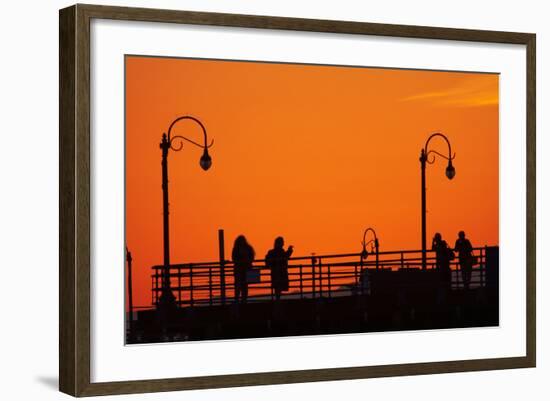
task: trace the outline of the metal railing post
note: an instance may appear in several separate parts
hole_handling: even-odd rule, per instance
[[[300,287],[300,298],[303,299],[303,268],[302,264],[300,264],[299,269]]]
[[[479,286],[481,287],[485,287],[485,267],[486,265],[484,259],[487,254],[486,249],[487,251],[487,245],[485,245],[485,248],[479,250]]]
[[[331,279],[331,266],[329,263],[327,266],[328,284],[328,297],[330,298],[332,297],[331,284],[332,284]]]
[[[225,305],[226,301],[226,294],[225,271],[225,257],[224,234],[224,230],[219,228],[218,232],[219,252],[220,274],[220,296],[222,305]]]
[[[158,268],[156,268],[155,271],[155,304],[158,304],[158,300],[159,296],[158,297],[159,279]]]
[[[181,280],[181,267],[182,266],[178,265],[178,303],[180,306],[182,305],[181,300],[182,302],[181,293],[181,289],[182,285]]]
[[[315,298],[316,296],[316,283],[315,270],[316,260],[314,256],[311,259],[311,267],[312,285],[312,298]]]
[[[458,290],[458,282],[460,279],[460,269],[458,267],[458,263],[455,263],[455,286]],[[451,285],[452,287],[452,282]]]
[[[193,277],[193,265],[191,264],[189,264],[189,273],[190,291],[190,306],[193,307],[194,305],[194,296]]]
[[[212,305],[213,303],[213,295],[212,276],[212,267],[211,264],[208,268],[209,286],[209,305]]]
[[[319,271],[319,297],[323,297],[323,288],[322,265],[322,261],[319,257],[318,263]]]

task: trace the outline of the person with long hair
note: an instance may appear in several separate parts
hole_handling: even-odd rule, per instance
[[[436,233],[432,241],[432,250],[435,251],[436,257],[436,269],[439,271],[441,287],[447,291],[451,290],[452,277],[451,272],[450,263],[454,256],[446,241],[442,239],[441,233]]]
[[[241,302],[245,303],[247,300],[248,292],[247,273],[252,267],[255,256],[255,252],[252,246],[249,244],[244,235],[239,235],[235,240],[232,252],[232,260],[234,264],[233,274],[234,272],[235,300],[238,304],[240,298]]]

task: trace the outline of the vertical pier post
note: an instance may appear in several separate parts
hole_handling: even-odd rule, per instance
[[[315,298],[316,296],[316,274],[315,270],[316,260],[315,255],[316,254],[312,253],[311,262],[311,271],[312,291],[312,298]]]
[[[225,274],[225,251],[224,236],[224,232],[223,228],[218,230],[219,253],[220,275],[220,294],[222,306],[226,303],[226,297]]]

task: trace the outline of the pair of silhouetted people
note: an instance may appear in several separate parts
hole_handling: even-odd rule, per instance
[[[433,239],[432,248],[436,254],[436,267],[440,273],[440,281],[444,284],[445,288],[450,290],[451,286],[451,274],[450,263],[455,257],[454,252],[442,238],[441,233],[436,233]],[[459,262],[462,277],[462,281],[465,289],[469,289],[474,259],[472,254],[473,248],[470,242],[466,237],[464,231],[460,231],[458,234],[458,238],[455,243],[454,251],[458,252]]]
[[[247,276],[252,267],[255,256],[255,251],[243,235],[239,235],[235,240],[232,252],[232,258],[234,265],[235,301],[238,302],[240,297],[241,302],[246,302],[248,294],[248,283]],[[274,242],[274,247],[267,254],[265,258],[266,266],[271,270],[271,285],[277,300],[280,299],[281,293],[289,289],[288,266],[288,260],[293,252],[293,246],[289,246],[287,250],[284,249],[284,241],[283,237],[277,237]]]

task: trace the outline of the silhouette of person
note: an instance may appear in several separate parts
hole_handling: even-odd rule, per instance
[[[436,267],[439,272],[441,285],[446,290],[451,290],[451,275],[450,262],[454,255],[452,255],[452,250],[448,246],[447,242],[442,239],[441,233],[436,233],[432,241],[432,250],[434,250],[436,254]]]
[[[455,243],[455,251],[458,252],[459,263],[460,265],[463,284],[465,289],[468,290],[470,284],[472,272],[473,259],[472,254],[473,248],[470,241],[466,238],[464,230],[458,233],[458,238]]]
[[[288,265],[288,260],[293,252],[293,245],[289,246],[287,250],[284,249],[284,241],[283,237],[277,237],[274,242],[274,248],[269,251],[265,257],[266,265],[271,271],[271,286],[275,293],[276,299],[279,300],[282,292],[289,290]]]
[[[247,273],[252,267],[255,256],[255,252],[252,246],[247,241],[244,235],[239,235],[235,240],[232,252],[232,258],[234,265],[233,274],[234,272],[235,294],[235,301],[239,303],[239,296],[243,303],[247,301],[248,292]]]

